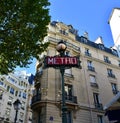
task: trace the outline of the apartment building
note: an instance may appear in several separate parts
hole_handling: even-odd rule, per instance
[[[33,111],[33,123],[62,123],[61,105],[62,101],[61,78],[60,70],[53,68],[44,68],[44,55],[49,56],[55,56],[59,54],[56,49],[56,46],[60,40],[66,41],[67,47],[65,54],[69,57],[70,56],[80,56],[81,65],[82,69],[78,68],[71,68],[65,70],[64,78],[65,88],[66,95],[65,95],[67,110],[67,123],[109,123],[108,119],[105,115],[105,112],[103,108],[105,104],[107,104],[111,99],[113,97],[117,94],[120,89],[120,68],[119,61],[120,59],[117,52],[114,48],[107,48],[104,44],[101,37],[100,37],[94,42],[89,39],[88,33],[86,33],[82,36],[79,35],[76,29],[74,29],[72,25],[67,25],[61,22],[54,21],[49,24],[48,29],[48,34],[45,38],[45,41],[49,41],[50,43],[49,47],[48,47],[47,51],[40,55],[41,61],[37,63],[36,67],[35,84],[35,90],[32,99],[31,107]]]
[[[18,110],[17,120],[16,123],[31,123],[32,121],[32,111],[30,107],[30,105],[32,94],[33,84],[28,82],[29,76],[24,72],[18,72],[14,73],[11,73],[7,75],[0,75],[0,123],[13,123],[15,119],[16,112],[14,108],[13,103],[18,99],[19,99],[21,104],[20,109],[21,110]]]
[[[111,15],[109,19],[109,22],[108,22],[110,25],[111,30],[114,42],[115,46],[118,51],[119,56],[120,58],[120,8],[113,8],[112,13],[111,11]]]

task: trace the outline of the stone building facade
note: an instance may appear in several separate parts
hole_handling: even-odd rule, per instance
[[[47,51],[40,55],[41,61],[37,63],[36,68],[35,85],[35,89],[32,101],[31,107],[33,111],[33,123],[62,123],[61,106],[62,101],[61,98],[61,75],[59,69],[49,68],[45,69],[43,61],[44,59],[44,55],[50,56],[54,56],[60,54],[56,50],[57,43],[61,40],[66,41],[67,47],[65,54],[69,56],[80,56],[80,58],[82,69],[76,68],[66,69],[64,74],[65,86],[66,96],[65,96],[67,108],[67,123],[110,123],[105,115],[105,112],[103,108],[106,103],[108,103],[111,98],[116,94],[117,94],[120,89],[120,69],[118,53],[115,49],[105,47],[101,38],[100,37],[94,42],[90,41],[86,32],[84,36],[79,36],[77,30],[71,25],[67,25],[61,22],[56,22],[54,21],[49,24],[48,29],[48,34],[45,38],[45,41],[49,41],[50,43],[49,47],[48,47]]]

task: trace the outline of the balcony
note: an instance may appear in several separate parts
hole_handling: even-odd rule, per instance
[[[109,64],[111,64],[111,61],[108,59],[104,59],[104,63],[105,62]]]
[[[91,82],[90,85],[93,87],[98,88],[98,84],[96,83]]]
[[[112,73],[108,73],[108,77],[116,78],[114,77],[116,76]]]
[[[99,110],[103,110],[103,105],[100,103],[95,103],[95,108]]]
[[[41,101],[41,94],[36,94],[38,95],[34,95],[32,98],[32,103],[30,104],[33,104],[39,101]]]
[[[116,94],[120,91],[117,90],[112,90],[113,94]]]
[[[95,72],[95,68],[91,66],[88,66],[88,70]]]
[[[77,103],[77,97],[75,96],[71,96],[67,95],[65,96],[66,102]]]

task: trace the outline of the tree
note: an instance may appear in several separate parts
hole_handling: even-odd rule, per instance
[[[1,0],[0,3],[0,74],[6,74],[13,71],[17,66],[24,67],[28,67],[32,60],[34,58],[39,59],[38,54],[41,54],[47,48],[49,43],[45,43],[43,40],[44,38],[47,34],[47,25],[49,24],[50,20],[49,10],[50,2],[47,0]]]

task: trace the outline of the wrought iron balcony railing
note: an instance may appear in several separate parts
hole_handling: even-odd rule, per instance
[[[115,75],[112,73],[108,73],[108,76],[114,78],[115,78]]]
[[[90,82],[92,83],[89,84],[93,87],[98,88],[99,87],[97,83]]]
[[[77,97],[75,96],[71,96],[67,95],[65,96],[66,102],[78,103],[77,102]]]
[[[88,66],[88,70],[93,71],[94,73],[95,69],[95,68],[91,66]]]
[[[100,103],[95,103],[95,108],[99,110],[103,110],[103,105]]]
[[[111,64],[111,61],[108,59],[104,59],[104,62]]]
[[[113,94],[116,94],[120,91],[117,90],[112,90]]]

